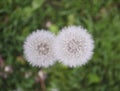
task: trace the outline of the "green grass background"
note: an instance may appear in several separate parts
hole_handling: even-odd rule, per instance
[[[0,91],[41,91],[40,83],[35,80],[39,70],[45,71],[47,76],[45,80],[46,91],[55,91],[52,89],[57,89],[56,91],[120,91],[120,0],[0,0],[0,55],[2,58],[0,61],[4,63],[4,67],[0,63]],[[70,68],[58,63],[57,63],[49,68],[45,68],[41,69],[36,67],[33,67],[27,63],[23,56],[23,44],[26,36],[37,29],[47,29],[54,33],[58,33],[61,28],[69,25],[81,25],[87,29],[92,34],[95,41],[95,46],[93,58],[85,66],[74,68]],[[11,66],[13,73],[5,72],[5,66]],[[28,73],[32,74],[27,78],[25,78],[25,74],[29,74]],[[48,23],[51,23],[51,25],[47,26]]]

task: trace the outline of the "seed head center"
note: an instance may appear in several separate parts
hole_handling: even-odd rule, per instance
[[[49,51],[49,48],[47,44],[46,43],[42,43],[38,45],[37,48],[38,53],[42,55],[46,55]]]
[[[71,53],[75,54],[79,52],[79,51],[83,49],[82,47],[82,43],[81,42],[74,39],[73,38],[70,42],[69,40],[67,47],[68,47],[68,51]]]

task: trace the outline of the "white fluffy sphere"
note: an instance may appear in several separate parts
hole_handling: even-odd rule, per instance
[[[36,66],[43,67],[47,67],[53,64],[54,64],[55,60],[56,60],[54,55],[53,48],[53,44],[55,37],[53,34],[47,31],[43,30],[39,30],[35,31],[27,37],[25,42],[24,43],[24,54],[26,59],[31,65]]]
[[[54,50],[55,54],[60,62],[61,62],[66,65],[70,67],[73,67],[80,66],[88,62],[88,59],[89,61],[93,53],[94,43],[94,42],[91,35],[86,31],[86,29],[81,28],[83,27],[77,26],[69,26],[71,27],[67,27],[63,28],[57,37],[54,45]]]

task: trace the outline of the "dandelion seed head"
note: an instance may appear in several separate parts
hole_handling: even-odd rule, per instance
[[[87,63],[88,59],[89,61],[93,53],[94,44],[93,44],[94,42],[91,35],[87,32],[87,30],[81,27],[75,26],[69,26],[71,27],[66,27],[62,29],[57,38],[54,46],[55,48],[55,54],[59,60],[61,62],[68,66],[72,67],[79,66],[83,65],[83,64]]]
[[[25,42],[24,43],[24,54],[26,59],[31,65],[36,66],[43,67],[47,67],[53,64],[54,64],[55,60],[56,60],[54,55],[53,48],[53,44],[55,37],[53,34],[47,31],[43,30],[39,30],[35,31],[27,37]]]

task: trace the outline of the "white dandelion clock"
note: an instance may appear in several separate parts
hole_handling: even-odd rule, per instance
[[[26,59],[31,65],[36,66],[43,67],[47,67],[53,64],[54,64],[55,60],[53,49],[53,44],[55,37],[53,34],[47,31],[42,30],[38,30],[34,32],[27,37],[25,42],[24,45],[24,54]]]
[[[94,42],[91,35],[85,30],[87,29],[83,29],[83,28],[79,26],[80,27],[76,26],[69,26],[71,27],[67,27],[63,28],[57,37],[56,41],[55,42],[55,46],[54,44],[55,49],[53,50],[55,50],[55,54],[60,62],[61,62],[66,65],[70,67],[74,67],[83,65],[88,62],[88,59],[89,61],[93,53],[94,43]]]

